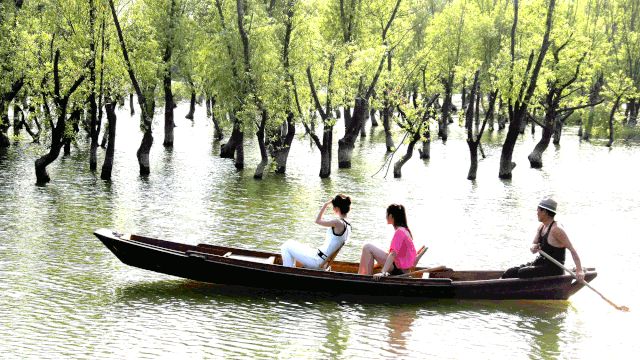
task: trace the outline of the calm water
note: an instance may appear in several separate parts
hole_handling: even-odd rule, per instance
[[[639,324],[640,296],[636,278],[639,255],[640,193],[638,179],[640,145],[618,144],[611,150],[599,144],[579,143],[574,129],[566,129],[561,150],[547,149],[542,170],[530,170],[526,157],[536,142],[528,132],[519,143],[513,158],[518,164],[511,182],[497,179],[501,134],[487,140],[476,183],[467,181],[468,151],[459,127],[452,126],[452,138],[446,145],[432,144],[432,160],[425,162],[415,156],[404,168],[402,180],[376,173],[384,161],[384,138],[379,127],[356,146],[353,169],[339,171],[335,163],[331,179],[319,179],[319,153],[300,137],[292,147],[287,176],[269,175],[261,182],[251,178],[258,160],[254,138],[246,141],[247,170],[237,173],[231,161],[217,157],[219,144],[212,142],[212,129],[199,108],[195,123],[182,119],[187,109],[183,104],[178,109],[174,151],[163,150],[161,123],[156,125],[150,178],[139,179],[135,153],[140,141],[137,117],[131,118],[126,109],[120,111],[113,183],[105,183],[88,171],[87,143],[80,142],[69,158],[61,158],[48,168],[53,181],[45,187],[36,187],[33,162],[44,150],[24,142],[0,154],[0,355],[10,359],[37,358],[173,358],[179,355],[195,358],[481,358],[548,359],[629,358],[640,349],[631,327]],[[201,242],[277,251],[281,242],[292,238],[312,244],[321,244],[324,231],[313,223],[321,203],[339,191],[352,195],[353,236],[337,259],[357,261],[364,242],[390,243],[391,232],[383,213],[390,202],[405,203],[416,242],[431,247],[420,263],[425,266],[445,265],[458,269],[500,269],[532,259],[528,249],[536,228],[536,201],[551,194],[560,204],[558,220],[564,224],[585,265],[597,267],[600,276],[591,284],[611,299],[632,309],[630,313],[620,313],[586,288],[566,302],[518,301],[421,301],[410,303],[333,298],[329,296],[212,286],[136,269],[122,264],[91,234],[95,228],[108,227],[195,244]],[[336,140],[343,134],[337,126]]]

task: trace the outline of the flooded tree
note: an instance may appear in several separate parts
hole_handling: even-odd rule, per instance
[[[52,99],[55,109],[55,113],[47,112],[51,127],[51,142],[49,152],[36,160],[35,164],[36,184],[45,184],[49,182],[50,178],[46,169],[48,165],[57,159],[66,140],[65,135],[67,131],[67,125],[68,117],[67,113],[70,100],[71,97],[85,79],[85,74],[77,77],[65,92],[62,88],[61,82],[60,59],[60,50],[57,49],[54,56],[53,69],[53,95]],[[45,107],[48,109],[47,99],[44,99]],[[78,114],[77,110],[73,113]],[[57,120],[54,122],[53,117]]]
[[[516,50],[518,22],[519,0],[514,0],[513,6],[514,12],[511,34],[510,57],[510,64],[511,74],[509,78],[509,83],[506,95],[508,96],[509,128],[503,144],[500,161],[499,176],[502,179],[512,179],[512,171],[516,165],[512,160],[512,157],[521,124],[527,114],[529,106],[533,98],[542,65],[550,44],[549,38],[553,22],[553,15],[555,7],[555,0],[549,0],[545,25],[545,30],[539,50],[536,59],[534,50],[530,50],[524,73],[515,76],[516,60]],[[516,84],[516,81],[521,81],[521,84]]]
[[[146,77],[144,87],[139,83],[133,64],[131,60],[117,14],[113,0],[109,0],[109,4],[120,45],[126,69],[137,97],[138,103],[140,107],[141,124],[140,125],[143,136],[141,143],[136,153],[139,165],[139,169],[140,175],[145,176],[150,174],[149,154],[153,143],[152,127],[152,123],[155,106],[155,74],[151,71],[154,69],[143,69],[142,71],[147,73],[151,72],[150,76]],[[155,68],[157,63],[146,64]]]

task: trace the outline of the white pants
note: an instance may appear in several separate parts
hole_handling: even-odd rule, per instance
[[[292,240],[288,240],[281,246],[281,250],[283,266],[292,267],[294,266],[296,260],[301,263],[302,263],[305,268],[319,268],[323,260],[318,255],[318,250]]]

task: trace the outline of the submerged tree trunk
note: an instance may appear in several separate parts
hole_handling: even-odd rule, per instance
[[[173,105],[174,101],[173,96],[171,82],[171,74],[170,70],[166,70],[163,78],[164,100],[165,104],[164,115],[164,138],[163,145],[168,148],[172,148],[174,143],[174,129],[175,125],[174,120],[174,110]]]
[[[69,115],[68,123],[71,124],[73,131],[71,136],[65,136],[64,143],[64,148],[63,146],[65,156],[69,156],[71,153],[71,143],[76,137],[79,131],[79,124],[82,110],[76,109]],[[64,134],[67,135],[69,134]]]
[[[89,0],[89,12],[90,34],[89,50],[90,54],[89,69],[89,79],[90,87],[88,99],[89,107],[89,121],[90,149],[90,154],[89,167],[92,172],[97,170],[97,153],[99,130],[100,128],[98,122],[98,108],[96,96],[96,86],[97,82],[96,75],[96,61],[97,57],[95,39],[95,32],[96,8],[94,0]]]
[[[14,137],[19,138],[20,132],[22,127],[22,123],[24,118],[24,114],[22,108],[16,103],[14,103],[13,118],[13,129]],[[16,101],[17,103],[17,98]]]
[[[443,79],[443,83],[445,91],[445,94],[441,111],[442,111],[442,115],[439,123],[439,127],[438,136],[442,139],[443,143],[446,143],[448,136],[448,124],[451,116],[452,100],[452,90],[454,78],[454,74],[450,74],[447,79]]]
[[[223,139],[224,135],[219,123],[218,119],[216,117],[215,110],[214,110],[216,102],[215,97],[212,97],[206,102],[210,104],[211,111],[210,115],[214,126],[214,139],[219,141]]]
[[[144,93],[135,75],[134,70],[129,58],[125,42],[115,8],[113,0],[109,0],[109,4],[116,29],[127,71],[137,96],[141,112],[141,127],[144,134],[139,148],[136,153],[139,165],[141,176],[147,176],[150,172],[149,155],[150,149],[153,143],[152,128],[152,123],[155,105],[154,97],[155,87],[146,88]]]
[[[363,124],[366,110],[366,104],[367,100],[362,98],[357,98],[356,100],[352,118],[351,125],[347,130],[343,138],[338,141],[338,164],[339,168],[351,168],[351,162],[353,150],[355,146],[355,141],[360,132],[360,128]]]
[[[5,148],[9,147],[11,143],[9,137],[8,132],[10,121],[9,123],[8,108],[3,99],[0,99],[0,148]]]
[[[239,170],[244,168],[244,161],[243,142],[244,134],[241,129],[241,125],[238,120],[235,120],[235,116],[231,115],[234,117],[234,125],[229,141],[221,146],[220,157],[224,158],[235,159],[235,167]]]
[[[57,159],[64,144],[64,138],[67,120],[67,109],[70,96],[73,94],[84,80],[85,76],[83,75],[77,78],[65,95],[61,95],[61,87],[58,67],[60,55],[60,51],[56,50],[54,57],[53,73],[54,77],[54,101],[56,108],[57,121],[55,125],[51,121],[51,136],[52,138],[49,152],[36,160],[35,163],[36,183],[42,185],[50,182],[50,178],[47,172],[46,167]]]
[[[590,89],[589,97],[589,101],[591,104],[595,104],[597,101],[599,99],[601,90],[604,84],[604,78],[602,73],[599,73],[596,79],[592,85]],[[589,112],[586,125],[585,124],[582,140],[588,141],[590,140],[593,124],[595,117],[595,105],[589,107]]]
[[[382,113],[384,133],[385,133],[385,140],[386,148],[387,152],[391,152],[395,149],[395,145],[393,139],[391,131],[391,123],[392,109],[389,104],[385,104]]]
[[[376,117],[377,109],[376,109],[373,107],[371,107],[370,112],[371,125],[372,127],[376,127],[380,125],[379,124]]]
[[[109,127],[108,122],[105,126],[105,127],[102,139],[100,145],[101,148],[105,149],[107,145],[109,133]]]
[[[365,105],[364,116],[364,118],[363,123],[360,129],[360,136],[361,138],[365,138],[366,136],[366,125],[367,121],[370,117],[369,110],[369,106],[367,102]]]
[[[332,147],[332,140],[333,126],[325,126],[325,129],[323,131],[323,137],[322,146],[320,150],[321,157],[321,161],[320,172],[319,174],[320,178],[329,178],[331,174],[331,169],[332,155],[331,151]]]
[[[174,99],[172,91],[172,60],[174,41],[173,36],[174,28],[176,0],[171,0],[169,11],[169,22],[167,38],[162,59],[164,67],[163,72],[163,85],[165,106],[164,127],[164,138],[163,145],[167,148],[172,148],[174,143],[174,129],[175,125],[174,118]]]
[[[426,160],[430,159],[430,155],[431,135],[429,127],[430,126],[427,126],[427,130],[424,134],[424,139],[422,143],[422,149],[419,149],[420,158],[424,160]]]
[[[615,100],[609,115],[609,140],[607,144],[607,147],[612,147],[614,140],[614,126],[615,114],[618,109],[622,95],[618,95]]]
[[[191,91],[190,106],[189,111],[185,118],[192,120],[194,119],[195,108],[196,102],[196,94],[195,87],[194,85],[190,83],[191,87]]]
[[[254,175],[254,179],[263,179],[264,170],[268,164],[268,154],[266,149],[265,140],[265,128],[268,120],[268,116],[266,111],[262,111],[260,124],[258,125],[258,129],[256,135],[258,140],[259,150],[261,156],[261,160],[256,169]]]
[[[420,138],[418,137],[412,137],[412,138],[407,147],[407,151],[406,152],[394,165],[394,178],[401,178],[402,175],[401,170],[404,164],[411,159],[412,155],[413,155],[414,147],[417,142]]]
[[[512,160],[513,151],[517,140],[520,125],[527,113],[529,104],[533,96],[540,70],[550,44],[549,38],[552,26],[552,22],[555,5],[555,0],[550,0],[546,20],[546,29],[537,59],[532,69],[534,55],[533,50],[530,54],[527,67],[525,74],[528,74],[531,69],[530,76],[527,80],[528,84],[522,88],[515,102],[509,101],[509,128],[502,149],[500,161],[499,178],[504,179],[512,179],[512,172],[516,165]],[[515,49],[516,33],[518,14],[518,0],[514,0],[514,18],[511,36],[511,67],[514,68],[515,56]]]
[[[629,127],[634,127],[636,126],[638,122],[638,118],[640,110],[640,101],[636,98],[632,98],[627,104],[628,114],[626,124]]]
[[[104,161],[102,166],[101,175],[101,179],[106,180],[111,180],[115,149],[116,128],[117,118],[115,111],[116,104],[115,101],[107,101],[105,104],[105,108],[107,116],[108,127],[109,137],[109,142],[106,151]]]
[[[8,130],[10,125],[8,114],[8,108],[9,104],[14,98],[21,89],[24,83],[24,79],[19,79],[12,84],[10,90],[5,94],[0,93],[0,148],[5,148],[10,146],[10,142],[8,134]]]
[[[531,167],[537,169],[542,168],[542,155],[547,148],[550,143],[553,131],[551,126],[554,126],[554,121],[547,118],[551,115],[545,115],[545,126],[542,127],[542,135],[539,141],[536,145],[532,151],[528,156],[528,158]]]
[[[490,110],[485,114],[485,118],[480,128],[476,125],[476,133],[474,136],[474,124],[479,115],[479,103],[481,96],[478,92],[479,83],[478,82],[480,70],[477,70],[474,76],[474,80],[467,99],[468,106],[465,112],[465,125],[467,132],[467,137],[466,141],[468,145],[470,153],[470,165],[467,178],[469,180],[475,180],[477,176],[478,162],[478,149],[482,147],[480,145],[483,132],[488,121],[491,110]]]
[[[290,149],[295,136],[295,131],[294,114],[289,111],[286,122],[281,125],[281,134],[279,134],[278,140],[272,144],[273,148],[273,153],[272,155],[276,163],[276,168],[275,173],[282,174],[286,173],[286,167]]]

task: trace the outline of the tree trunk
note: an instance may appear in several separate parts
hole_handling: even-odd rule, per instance
[[[212,115],[212,108],[211,104],[213,100],[212,98],[205,94],[205,98],[206,114],[207,117],[211,117]]]
[[[50,182],[50,178],[46,169],[47,166],[57,159],[60,153],[62,146],[62,142],[58,141],[55,145],[52,144],[49,152],[36,160],[35,162],[36,184],[43,185]],[[54,135],[54,137],[60,137],[60,135]]]
[[[288,112],[286,123],[282,125],[283,130],[284,134],[280,134],[279,140],[282,139],[282,141],[274,142],[274,147],[273,156],[275,159],[276,164],[276,168],[275,173],[282,174],[286,173],[286,168],[288,157],[292,143],[294,139],[295,135],[295,130],[294,115],[292,112]]]
[[[131,116],[133,116],[135,115],[134,100],[134,95],[135,94],[131,93],[129,95],[130,112]]]
[[[8,114],[8,105],[14,98],[21,89],[25,80],[19,79],[13,83],[10,90],[6,93],[0,93],[0,148],[6,148],[10,146],[10,142],[8,134],[8,130],[10,125]]]
[[[108,122],[105,126],[104,132],[100,146],[101,148],[105,149],[107,145],[109,133],[109,127]],[[115,105],[115,100],[114,102],[114,107]]]
[[[36,184],[43,185],[51,181],[46,169],[48,165],[57,159],[64,144],[63,139],[66,126],[66,104],[63,103],[59,108],[59,112],[57,125],[51,129],[52,138],[49,152],[36,160],[35,163]]]
[[[488,119],[486,115],[481,129],[475,124],[475,131],[476,135],[474,137],[474,123],[479,122],[479,102],[482,96],[483,95],[478,94],[478,81],[480,72],[478,69],[474,75],[474,79],[467,100],[468,105],[465,114],[465,126],[467,133],[467,137],[466,141],[468,145],[470,153],[470,166],[467,178],[469,180],[475,180],[477,175],[478,163],[478,148],[480,145],[482,134]]]
[[[352,117],[352,112],[350,106],[345,106],[342,112],[344,116],[344,122],[345,130],[346,132],[348,128],[352,126],[353,116],[355,116],[355,110],[354,108],[354,113]],[[339,119],[339,117],[336,118]]]
[[[196,102],[196,93],[195,88],[192,84],[191,89],[191,93],[190,104],[189,113],[184,117],[191,120],[193,120],[194,119],[194,115]]]
[[[438,136],[442,139],[443,143],[446,143],[448,136],[448,126],[449,120],[451,116],[452,96],[452,89],[454,77],[453,75],[450,75],[443,83],[445,90],[445,94],[441,111],[442,111],[442,117],[439,123],[439,129]]]
[[[164,99],[165,104],[164,119],[164,138],[163,145],[168,148],[172,148],[174,143],[174,129],[175,125],[174,120],[174,110],[173,105],[174,101],[171,84],[172,78],[170,69],[166,69],[163,79]]]
[[[407,147],[407,150],[404,156],[401,157],[394,165],[394,178],[401,178],[402,174],[401,175],[401,170],[403,166],[412,156],[415,144],[419,139],[418,137],[414,137],[410,142]]]
[[[21,106],[16,103],[14,103],[13,118],[13,129],[14,137],[18,138],[19,137],[22,126],[21,125],[24,118],[24,116]]]
[[[629,127],[634,127],[637,125],[640,108],[640,101],[636,98],[632,98],[631,101],[627,103],[627,107],[629,112],[628,115],[626,125]]]
[[[343,138],[338,141],[338,162],[339,168],[351,168],[352,153],[355,146],[355,141],[360,131],[360,127],[363,125],[365,114],[367,110],[366,103],[367,105],[367,100],[362,98],[357,98],[356,100],[352,118],[351,126],[347,129]]]
[[[244,164],[243,141],[244,135],[241,129],[241,124],[236,120],[234,115],[234,127],[228,142],[222,145],[220,155],[222,158],[226,158],[233,159],[235,154],[235,167],[238,169],[244,169]]]
[[[371,124],[372,127],[376,127],[379,126],[378,122],[376,118],[377,109],[376,109],[372,107],[370,110],[370,114]]]
[[[363,123],[360,129],[360,136],[361,138],[365,138],[366,136],[366,123],[370,116],[369,112],[369,108],[368,103],[365,103],[364,118]]]
[[[554,124],[553,133],[553,144],[556,145],[560,145],[560,141],[561,139],[564,122],[565,121],[560,120],[556,120]]]
[[[598,76],[590,88],[589,99],[590,103],[594,105],[600,96],[600,92],[604,84],[604,78],[602,73],[599,73]],[[595,105],[590,107],[586,125],[585,126],[582,139],[586,141],[590,140],[592,130],[595,117]]]
[[[331,172],[332,152],[331,154],[332,144],[333,126],[325,126],[323,133],[323,138],[322,145],[320,149],[321,159],[321,165],[319,174],[320,178],[330,178]]]
[[[422,147],[422,149],[419,149],[420,158],[424,160],[426,160],[430,159],[430,148],[431,140],[430,131],[427,127],[427,129],[424,135],[425,140],[423,140]]]
[[[10,142],[8,134],[9,122],[8,109],[4,100],[4,99],[0,98],[0,148],[6,148],[10,146]]]
[[[509,120],[510,122],[508,130],[502,149],[499,170],[499,178],[504,179],[512,179],[512,171],[516,165],[511,159],[519,133],[520,122],[524,116],[520,111],[516,111],[513,116],[510,116]]]
[[[218,140],[218,141],[223,139],[224,135],[219,123],[219,122],[216,117],[214,108],[216,103],[215,97],[211,97],[209,101],[210,101],[211,106],[210,104],[211,111],[210,115],[214,126],[214,139]]]
[[[547,148],[550,142],[553,131],[552,128],[554,125],[553,119],[549,119],[550,116],[555,116],[554,114],[550,114],[545,116],[545,125],[542,129],[542,135],[539,141],[536,145],[532,151],[528,156],[528,159],[532,168],[540,169],[543,165],[542,158],[544,152]]]
[[[607,147],[612,147],[614,140],[614,124],[615,114],[619,106],[620,101],[622,96],[620,94],[616,99],[612,107],[609,118],[609,140],[607,144]]]
[[[89,53],[90,57],[89,66],[89,80],[90,86],[88,99],[89,107],[89,125],[90,147],[90,152],[89,167],[92,172],[97,170],[97,152],[99,131],[98,118],[98,107],[96,97],[96,86],[97,82],[96,75],[96,63],[97,53],[96,55],[95,32],[96,8],[94,0],[89,0],[89,14],[90,34]]]
[[[153,142],[153,138],[152,133],[150,128],[144,131],[142,140],[140,145],[136,153],[139,165],[139,172],[141,176],[146,176],[150,174],[150,164],[149,155]],[[110,139],[109,144],[113,141]]]
[[[268,164],[268,156],[265,143],[265,128],[267,121],[267,111],[262,111],[261,117],[261,121],[258,127],[256,134],[258,141],[259,149],[261,157],[261,161],[258,165],[254,174],[254,179],[263,179],[264,170]]]
[[[470,154],[470,165],[467,178],[469,180],[475,180],[477,176],[478,162],[478,150],[479,142],[467,139],[467,143],[469,148]]]
[[[109,137],[109,143],[106,151],[101,173],[101,179],[106,180],[111,180],[115,149],[116,126],[117,120],[115,109],[116,106],[115,101],[109,101],[105,103],[105,107],[107,116]]]
[[[391,152],[394,150],[395,146],[392,135],[391,130],[391,123],[392,109],[386,100],[386,94],[385,97],[385,104],[382,113],[383,121],[383,125],[385,136],[385,140],[387,152]]]
[[[527,113],[529,104],[533,96],[541,67],[550,44],[549,38],[552,26],[552,22],[555,5],[555,0],[550,0],[547,13],[545,33],[536,62],[527,81],[526,92],[524,86],[513,104],[510,99],[509,108],[509,128],[502,149],[500,161],[499,178],[504,179],[512,179],[512,171],[516,165],[512,160],[513,151],[518,137],[518,132],[520,125]],[[518,0],[514,1],[514,20],[512,30],[511,39],[512,69],[514,65],[514,57],[516,36],[515,32],[517,27]],[[532,50],[525,74],[529,74],[533,60],[534,54]]]

